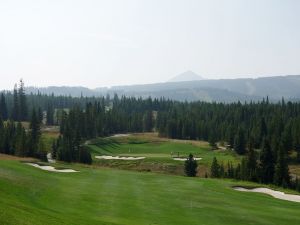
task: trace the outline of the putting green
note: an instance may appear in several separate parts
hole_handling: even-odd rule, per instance
[[[197,175],[203,178],[207,172],[209,172],[213,157],[217,157],[219,162],[223,162],[226,166],[228,161],[230,161],[235,164],[240,161],[240,157],[236,155],[233,151],[227,150],[222,150],[212,151],[208,143],[200,141],[174,140],[158,137],[156,133],[147,133],[145,134],[132,134],[129,136],[124,136],[105,138],[98,138],[93,140],[89,140],[87,145],[91,152],[95,164],[108,167],[131,170],[159,172],[169,174],[184,175],[183,161],[175,160],[171,157],[178,157],[186,158],[191,153],[198,158],[202,158],[198,162],[199,165]],[[97,159],[96,156],[131,157],[145,157],[144,159],[138,160],[124,160],[102,159]]]

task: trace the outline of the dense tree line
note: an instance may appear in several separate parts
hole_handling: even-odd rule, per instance
[[[113,104],[116,107],[122,107],[126,113],[130,107],[135,111],[139,111],[142,109],[148,109],[148,115],[141,114],[137,116],[149,116],[152,111],[155,110],[167,109],[172,103],[172,101],[161,99],[157,99],[127,98],[123,97],[119,98],[117,95],[111,96],[110,95],[99,97],[82,97],[60,96],[41,94],[42,93],[35,94],[29,93],[25,94],[24,82],[21,80],[18,86],[17,83],[12,91],[2,91],[0,98],[0,114],[3,120],[12,119],[16,121],[26,121],[31,117],[30,113],[35,109],[41,112],[46,112],[48,125],[60,125],[60,118],[63,110],[75,108],[75,106],[83,110],[85,109],[87,104],[94,104],[99,102],[107,108],[110,108]],[[152,128],[152,123],[144,123],[144,128],[141,130],[148,130]]]
[[[279,143],[282,139],[283,150],[287,152],[294,150],[297,152],[299,162],[300,160],[300,103],[282,102],[275,104],[270,104],[268,99],[261,102],[255,103],[247,103],[243,104],[239,103],[226,104],[220,103],[206,103],[202,102],[184,103],[174,102],[165,110],[161,110],[158,112],[156,125],[160,135],[172,138],[185,139],[196,139],[209,141],[213,146],[217,140],[227,142],[227,147],[235,149],[238,154],[246,154],[246,147],[251,138],[253,147],[257,149],[261,147],[263,142],[264,137],[269,140],[271,148],[277,153],[279,149]]]
[[[271,149],[269,142],[267,138],[263,138],[261,149],[256,151],[254,150],[251,142],[248,144],[246,156],[242,159],[241,163],[239,163],[234,167],[231,162],[228,162],[226,167],[223,163],[219,164],[216,158],[214,158],[211,167],[210,173],[211,177],[216,178],[232,178],[236,179],[263,183],[266,184],[274,184],[278,186],[287,187],[295,189],[300,191],[300,180],[298,180],[298,177],[292,177],[290,174],[288,164],[288,157],[283,145],[282,139],[279,144],[278,153]]]
[[[34,157],[39,158],[46,161],[46,153],[42,143],[40,127],[40,121],[37,116],[37,115],[34,109],[30,121],[30,126],[28,130],[25,129],[21,122],[16,122],[12,120],[3,121],[1,116],[0,119],[0,152],[2,153],[19,156],[25,157]]]

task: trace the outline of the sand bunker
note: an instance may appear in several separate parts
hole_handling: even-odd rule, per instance
[[[50,153],[47,154],[47,159],[49,163],[54,163],[57,161],[52,158],[52,154]]]
[[[267,194],[273,196],[275,198],[290,201],[296,202],[300,202],[300,195],[285,194],[284,192],[276,191],[273,190],[268,188],[260,188],[248,189],[241,187],[234,187],[233,189],[238,191],[247,192],[254,192]]]
[[[117,134],[110,136],[111,137],[127,137],[131,135],[129,134]]]
[[[180,161],[186,161],[187,159],[188,158],[183,158],[173,157],[173,160]],[[200,160],[203,158],[196,158],[195,156],[194,160]]]
[[[27,164],[43,170],[54,172],[70,173],[73,172],[78,172],[80,171],[76,171],[72,169],[56,169],[52,166],[42,166],[35,163],[25,163]]]
[[[130,157],[114,156],[95,156],[95,158],[100,159],[115,160],[138,160],[145,159],[145,157]]]

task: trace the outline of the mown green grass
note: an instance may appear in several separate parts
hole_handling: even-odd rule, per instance
[[[202,169],[199,173],[203,176],[209,170],[213,157],[217,157],[218,160],[226,165],[228,161],[233,162],[234,165],[241,159],[233,152],[229,150],[222,150],[212,151],[208,143],[191,141],[183,141],[159,138],[154,136],[132,135],[128,137],[98,138],[89,142],[88,146],[91,151],[94,162],[102,165],[123,168],[130,168],[132,169],[137,168],[141,170],[161,171],[176,174],[183,174],[183,166],[184,162],[180,161],[176,161],[171,157],[187,157],[190,153],[197,157],[203,158],[198,162]],[[135,161],[107,160],[95,159],[96,155],[143,156],[147,158]]]
[[[233,225],[249,224],[264,225],[278,224],[283,225],[287,224],[291,225],[300,223],[299,211],[300,204],[276,199],[263,194],[238,192],[231,189],[231,185],[240,185],[244,184],[226,180],[219,180],[195,178],[140,172],[84,167],[80,165],[68,165],[81,172],[64,174],[44,171],[16,161],[0,160],[0,224],[32,224],[36,225],[59,224],[117,224],[121,225],[166,224],[174,225],[178,224]],[[63,167],[68,166],[64,163]]]

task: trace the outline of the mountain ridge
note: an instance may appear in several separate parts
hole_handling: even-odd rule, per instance
[[[288,75],[286,76],[281,76],[254,78],[220,79],[209,79],[192,81],[172,82],[166,82],[150,84],[129,85],[123,86],[102,87],[93,89],[78,86],[74,87],[62,86],[64,87],[52,86],[44,88],[28,87],[26,89],[26,93],[39,93],[51,95],[51,94],[78,97],[84,96],[85,97],[113,95],[115,94],[128,96],[145,98],[150,97],[160,98],[162,97],[174,100],[185,101],[203,101],[216,102],[255,101],[261,100],[268,96],[271,101],[279,101],[282,97],[288,100],[298,101],[300,98],[300,75]]]

